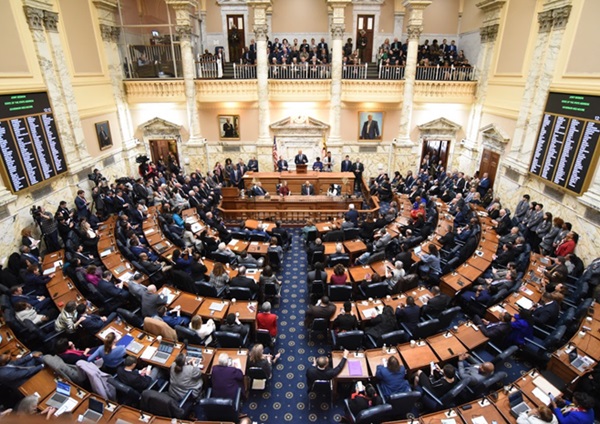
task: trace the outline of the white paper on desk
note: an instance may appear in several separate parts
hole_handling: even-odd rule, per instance
[[[551,393],[554,397],[558,397],[561,393],[558,389],[542,376],[537,377],[533,379],[533,384],[540,389],[544,394]]]
[[[268,229],[269,225],[270,224],[263,224],[261,225],[262,229],[266,231]]]
[[[430,296],[426,294],[424,295],[419,297],[419,299],[423,304],[427,304],[427,303],[430,298]]]
[[[187,223],[191,223],[189,224],[195,223],[196,220],[194,216],[190,216],[185,219],[186,224]]]
[[[516,303],[521,308],[529,310],[533,306],[534,302],[529,299],[525,297],[521,297]]]
[[[259,242],[257,241],[252,241],[250,244],[254,246],[260,245],[259,244]]]
[[[534,292],[525,286],[522,286],[521,289],[521,291],[528,295],[532,295],[533,293]]]
[[[128,282],[132,279],[133,279],[134,274],[133,274],[129,272],[126,272],[120,276],[119,279],[124,282]]]
[[[63,261],[61,260],[57,260],[59,261],[55,261],[53,265],[54,265],[55,268],[59,267],[63,265]]]
[[[144,234],[146,234],[147,235],[153,233],[155,231],[154,228],[150,228],[146,230],[145,229]]]
[[[77,400],[73,399],[74,398],[69,398],[54,414],[55,416],[59,416],[64,413],[72,411],[76,407],[78,403]]]
[[[370,317],[374,314],[379,314],[379,312],[377,308],[375,307],[373,308],[365,309],[363,312],[364,316],[366,317]]]
[[[147,346],[149,347],[146,347],[143,353],[140,357],[141,359],[148,360],[152,358],[157,350],[157,347],[151,346]]]
[[[56,268],[54,267],[50,267],[52,268],[45,269],[43,273],[44,276],[48,275],[55,272]]]
[[[112,327],[109,327],[100,332],[99,337],[104,340],[108,334],[112,332],[115,333],[115,340],[119,340],[121,338],[122,334],[120,331]]]
[[[214,311],[222,311],[225,306],[225,303],[219,302],[214,302],[209,306],[209,310]]]
[[[449,419],[443,419],[441,420],[441,424],[456,424],[456,423],[455,419],[451,419],[453,418]]]
[[[239,358],[236,358],[232,360],[232,365],[237,368],[240,369],[241,369],[241,362]]]
[[[493,312],[504,312],[504,310],[501,306],[497,305],[494,306],[489,309]]]
[[[330,227],[329,226],[325,226],[324,225],[323,230],[328,231],[330,230]]]
[[[476,416],[478,417],[474,417],[471,419],[472,423],[473,424],[487,424],[487,423],[486,419],[482,416]]]
[[[230,246],[234,246],[237,242],[237,240],[236,239],[232,239],[228,244]]]
[[[550,397],[539,388],[535,387],[532,391],[532,393],[535,397],[539,399],[541,403],[545,405],[549,405],[551,400],[550,401]]]
[[[202,230],[203,228],[200,224],[196,223],[195,223],[191,225],[191,231],[194,233],[196,233]]]
[[[105,250],[100,253],[100,257],[103,258],[107,256],[111,253],[112,253],[112,248],[111,250],[110,248]]]

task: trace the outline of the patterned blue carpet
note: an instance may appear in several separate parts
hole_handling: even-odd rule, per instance
[[[306,385],[305,371],[312,363],[314,357],[329,353],[331,348],[322,337],[315,336],[310,343],[303,323],[305,310],[309,303],[306,285],[307,263],[306,255],[300,229],[289,230],[293,235],[292,249],[285,254],[283,270],[277,275],[283,282],[280,305],[273,305],[273,312],[278,315],[278,338],[275,350],[281,353],[281,357],[274,370],[273,375],[265,391],[251,391],[242,408],[242,412],[258,423],[288,422],[292,423],[309,422],[339,422],[344,413],[343,398],[349,396],[351,387],[338,386],[339,396],[331,408],[326,399],[316,399],[309,401]],[[514,381],[531,368],[531,364],[525,363],[513,357],[498,367],[498,371],[505,371],[508,375],[507,383]],[[484,361],[492,358],[490,353],[482,352]],[[463,314],[458,314],[457,322],[467,319]]]

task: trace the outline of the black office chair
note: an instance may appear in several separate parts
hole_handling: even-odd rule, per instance
[[[329,297],[330,301],[335,301],[333,302],[351,300],[352,296],[352,286],[346,285],[329,285],[328,287]]]
[[[325,283],[321,280],[313,280],[313,281],[310,288],[310,295],[314,298],[318,299],[322,297],[325,293]]]
[[[247,344],[248,334],[243,337],[238,333],[229,332],[223,331],[215,331],[214,333],[218,346],[222,348],[242,348]]]
[[[217,298],[222,296],[225,291],[225,286],[218,291],[213,285],[208,282],[201,281],[199,282],[195,282],[196,292],[199,296]]]
[[[447,409],[456,406],[457,400],[461,394],[467,387],[470,380],[468,379],[462,379],[452,389],[439,398],[426,387],[422,387],[423,391],[423,395],[422,398],[424,406],[431,411],[436,411],[442,409]]]
[[[315,380],[312,385],[308,387],[309,399],[309,409],[310,407],[310,401],[313,399],[317,399],[318,396],[326,396],[328,397],[330,408],[333,401],[333,388],[331,380]],[[310,395],[313,394],[313,396]]]
[[[320,333],[325,334],[327,342],[327,336],[329,332],[329,320],[322,318],[315,318],[312,322],[308,329],[309,335],[309,342],[311,342],[313,333]]]
[[[315,251],[309,259],[308,257],[309,263],[309,265],[313,265],[318,262],[323,263],[325,262],[325,255],[323,251]]]
[[[260,367],[249,367],[245,375],[249,378],[249,386],[250,390],[266,390],[269,379],[264,370]]]
[[[115,388],[117,395],[117,399],[119,403],[137,408],[139,404],[141,398],[141,394],[131,387],[121,382],[113,377],[107,378],[107,383],[111,385]]]
[[[460,306],[456,306],[445,310],[440,313],[437,317],[439,321],[439,326],[437,330],[438,332],[447,329],[451,324],[455,317],[462,311]]]
[[[521,347],[521,354],[526,358],[528,358],[543,369],[549,361],[553,351],[561,344],[566,331],[566,326],[563,325],[558,327],[550,334],[543,339],[535,337],[533,339],[525,338],[525,342]]]
[[[418,323],[415,328],[411,331],[405,324],[406,323],[401,323],[401,325],[406,332],[412,340],[424,339],[436,333],[439,326],[439,320],[437,318]]]
[[[177,334],[177,339],[184,342],[185,344],[200,345],[204,345],[204,340],[200,338],[197,332],[189,328],[178,325],[177,324],[174,328]]]
[[[208,388],[206,397],[199,401],[199,405],[203,410],[206,420],[220,422],[228,422],[239,423],[239,413],[241,394],[241,388],[238,388],[235,399],[215,398],[211,397],[212,393],[212,388]]]
[[[367,263],[367,264],[371,264],[377,262],[385,260],[386,258],[385,250],[382,250],[382,251],[375,253],[368,258]]]
[[[409,391],[411,392],[399,393],[395,393],[391,395],[386,399],[386,403],[389,403],[392,407],[392,415],[391,419],[396,420],[403,420],[407,418],[407,415],[411,413],[416,407],[416,403],[421,399],[421,393],[418,391]]]
[[[252,293],[249,287],[229,287],[228,294],[227,292],[226,298],[230,299],[247,300],[254,300],[256,297],[256,293]]]
[[[317,230],[311,230],[306,233],[306,239],[305,244],[307,247],[310,243],[315,241],[318,235],[318,234]]]
[[[279,301],[279,286],[278,284],[274,282],[269,282],[271,283],[265,283],[262,288],[263,292],[263,301],[268,300],[272,302],[273,304],[277,304]]]
[[[371,347],[375,348],[378,347],[382,347],[383,345],[390,346],[395,346],[406,342],[407,337],[405,330],[397,330],[382,335],[379,341],[371,335],[367,333],[367,338]]]
[[[323,242],[343,242],[344,240],[344,232],[341,230],[332,230],[324,235],[322,238]]]
[[[267,254],[267,258],[269,262],[269,264],[273,270],[280,270],[282,265],[279,256],[278,252],[274,251],[268,251]]]
[[[348,241],[351,240],[355,240],[360,238],[360,229],[358,228],[349,228],[343,230],[344,236],[344,240]]]
[[[332,329],[331,334],[333,346],[333,349],[341,350],[345,349],[353,351],[363,348],[364,332],[361,330],[354,330],[336,334]]]
[[[179,402],[172,398],[169,394],[152,390],[146,390],[141,394],[140,409],[151,414],[156,415],[184,419],[188,417],[193,405],[193,399],[191,398],[192,390],[189,390],[183,398]]]
[[[372,284],[368,284],[363,290],[363,286],[358,286],[361,292],[365,298],[370,298],[377,299],[384,298],[388,293],[388,289],[389,287],[387,282],[383,281],[378,283]]]
[[[266,347],[269,347],[272,351],[274,347],[274,341],[270,334],[268,330],[262,329],[257,329],[255,332],[255,339],[256,343],[259,343]]]
[[[487,378],[480,383],[473,387],[467,387],[474,397],[479,397],[484,396],[494,391],[503,385],[504,382],[507,377],[507,373],[503,371],[499,371],[501,372],[496,372],[491,376]]]
[[[383,404],[370,407],[361,411],[356,415],[353,414],[350,408],[348,399],[345,399],[344,403],[347,411],[347,417],[352,424],[379,424],[389,420],[393,413],[393,407],[389,404]]]
[[[230,264],[232,264],[235,260],[235,258],[231,256],[221,253],[217,251],[218,252],[213,252],[211,256],[214,261],[219,262],[225,265]]]
[[[116,311],[119,316],[126,322],[136,328],[141,329],[143,328],[143,319],[135,313],[126,309],[122,308],[118,308]]]
[[[339,264],[343,265],[345,267],[349,267],[350,265],[350,260],[349,256],[346,255],[346,257],[342,257],[331,260],[328,263],[328,267],[332,268]]]

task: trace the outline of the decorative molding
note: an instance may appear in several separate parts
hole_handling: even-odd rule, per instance
[[[404,86],[404,81],[369,80],[342,80],[342,101],[356,102],[371,101],[393,103],[401,103]]]
[[[40,9],[29,6],[24,6],[24,12],[26,16],[29,27],[31,31],[38,30],[43,30],[44,14],[44,10]]]
[[[126,95],[129,103],[144,102],[150,101],[157,102],[170,102],[185,101],[184,81],[180,79],[157,79],[153,80],[133,81],[124,81]]]
[[[552,17],[552,10],[547,10],[549,11],[545,11],[538,13],[539,34],[540,33],[546,33],[551,31],[553,18]]]
[[[416,80],[414,87],[414,101],[431,101],[449,103],[472,103],[475,98],[477,83],[476,81],[464,82],[442,81],[434,81]]]
[[[329,101],[331,93],[331,80],[269,80],[269,100],[274,101],[288,101],[293,98],[296,101]]]
[[[483,127],[478,131],[481,133],[482,142],[483,146],[500,154],[504,153],[506,147],[510,141],[510,137],[500,128],[494,124],[490,124]]]
[[[195,80],[196,90],[196,100],[200,102],[245,101],[258,101],[258,89],[257,80]],[[183,80],[182,82],[182,90],[183,88]]]
[[[552,16],[553,20],[552,25],[554,30],[560,30],[565,28],[571,13],[572,5],[568,5],[561,7],[552,10]]]
[[[176,139],[180,137],[180,133],[182,126],[173,123],[160,118],[156,117],[142,124],[138,127],[142,132],[145,138],[150,137],[161,137],[169,139]]]
[[[491,25],[480,27],[480,31],[481,43],[493,42],[496,40],[498,33],[499,28],[499,24],[495,24]]]
[[[254,27],[254,34],[256,41],[266,41],[268,37],[269,33],[269,29],[267,24],[255,24]]]
[[[58,31],[58,13],[44,10],[44,14],[43,21],[44,22],[44,26],[47,32],[53,32],[57,33]]]
[[[431,121],[421,125],[417,125],[422,136],[427,137],[432,137],[432,136],[456,138],[456,134],[462,127],[458,124],[447,119],[443,117],[439,118]]]
[[[332,39],[343,39],[344,36],[345,28],[343,24],[339,25],[332,25],[331,30],[331,35]]]
[[[107,25],[103,24],[100,24],[100,31],[103,41],[108,42],[112,42],[117,43],[119,39],[120,35],[120,28],[116,26]]]
[[[384,4],[384,0],[352,0],[352,5],[355,6],[361,6],[376,5],[380,5]]]
[[[181,40],[185,40],[187,41],[191,40],[192,34],[192,29],[191,25],[176,25],[175,30]]]
[[[421,25],[408,25],[407,28],[407,35],[409,40],[416,40],[418,41],[423,30],[423,26]]]

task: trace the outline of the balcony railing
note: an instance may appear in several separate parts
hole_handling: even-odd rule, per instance
[[[342,79],[366,79],[368,70],[368,64],[366,63],[362,65],[343,65],[342,72]]]
[[[446,81],[471,81],[475,80],[475,68],[471,67],[455,67],[433,66],[418,66],[416,70],[416,79],[419,80]]]
[[[234,79],[257,79],[257,69],[256,65],[244,64],[238,64],[234,63],[233,65]]]
[[[305,63],[303,64],[293,64],[269,65],[269,78],[274,79],[331,79],[331,69],[330,65],[316,65]]]
[[[400,80],[404,79],[405,70],[405,66],[393,65],[383,65],[379,67],[379,71],[378,75],[379,79],[388,80]]]
[[[223,77],[223,73],[222,66],[221,62],[213,59],[201,59],[196,61],[196,72],[197,78],[202,79],[215,79]]]

